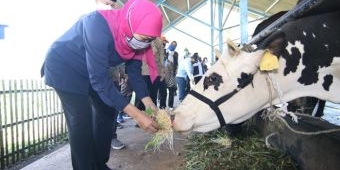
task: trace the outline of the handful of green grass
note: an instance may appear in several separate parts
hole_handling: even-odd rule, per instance
[[[171,121],[171,119],[166,110],[162,109],[158,110],[157,114],[153,112],[151,108],[149,108],[144,112],[150,116],[154,117],[160,128],[154,135],[146,145],[145,148],[146,151],[149,147],[151,147],[155,150],[160,150],[162,146],[168,147],[169,149],[173,150],[173,131]]]

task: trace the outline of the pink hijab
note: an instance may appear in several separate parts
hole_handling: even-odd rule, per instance
[[[156,62],[155,57],[150,47],[146,49],[138,51],[133,50],[128,44],[126,40],[126,36],[131,39],[133,33],[136,33],[153,37],[158,37],[161,35],[162,25],[162,15],[160,11],[157,6],[153,3],[147,0],[129,0],[121,9],[115,10],[98,10],[99,13],[104,17],[108,24],[112,33],[116,50],[123,60],[134,59],[142,60],[144,58],[148,66],[151,80],[154,81],[158,75]],[[129,20],[128,16],[130,16],[130,22],[132,33],[129,26]]]

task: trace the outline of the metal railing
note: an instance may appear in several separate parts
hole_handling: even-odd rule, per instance
[[[4,169],[16,164],[24,160],[27,158],[40,153],[49,149],[55,145],[67,139],[67,128],[60,101],[57,95],[53,89],[45,85],[42,80],[0,80],[0,163],[0,169]]]

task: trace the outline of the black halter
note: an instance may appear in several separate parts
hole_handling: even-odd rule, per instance
[[[220,109],[219,110],[219,105],[225,102],[226,101],[239,91],[241,89],[236,89],[231,92],[221,97],[215,101],[215,102],[209,99],[193,90],[192,90],[188,93],[192,95],[195,97],[205,103],[209,105],[212,110],[214,111],[217,116],[221,127],[224,127],[226,124],[225,120]]]
[[[215,101],[213,101],[199,93],[193,90],[192,90],[188,93],[200,100],[210,106],[210,107],[215,113],[218,118],[220,125],[220,127],[224,127],[226,124],[225,120],[220,109],[219,110],[219,105],[220,105],[231,98],[233,96],[243,88],[251,83],[253,79],[253,74],[251,74],[247,76],[246,75],[242,75],[242,78],[238,79],[239,84],[238,87],[231,92],[221,97]]]

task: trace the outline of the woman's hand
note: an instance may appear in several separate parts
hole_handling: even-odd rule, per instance
[[[143,102],[143,103],[145,107],[145,109],[150,108],[156,113],[158,110],[157,106],[156,106],[150,97],[145,97],[140,100]]]
[[[139,109],[134,106],[130,104],[129,104],[122,110],[134,119],[140,127],[142,129],[148,132],[153,133],[157,132],[159,128],[158,124],[150,117],[143,112],[139,110]]]

